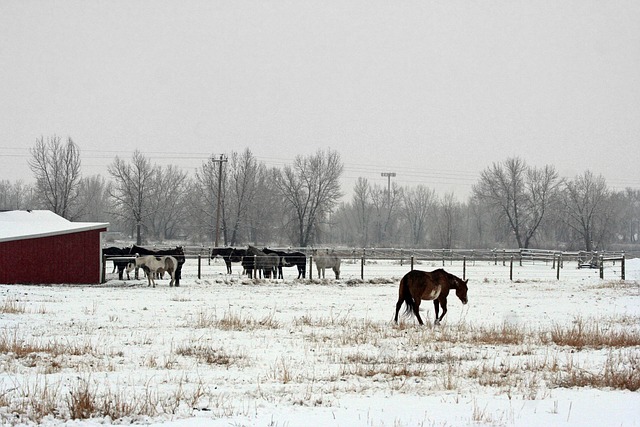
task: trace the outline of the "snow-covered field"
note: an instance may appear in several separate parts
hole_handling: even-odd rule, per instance
[[[602,281],[597,270],[579,269],[567,263],[556,281],[554,269],[542,263],[514,267],[514,281],[509,281],[509,267],[485,262],[467,266],[469,304],[465,306],[451,293],[448,313],[441,325],[433,327],[433,305],[428,302],[421,307],[430,324],[419,328],[413,318],[403,318],[399,326],[392,323],[399,279],[409,266],[382,262],[370,265],[362,282],[359,263],[343,265],[342,279],[294,281],[295,269],[285,269],[285,281],[252,281],[235,274],[228,276],[221,260],[203,265],[202,278],[198,280],[196,262],[190,259],[185,266],[181,287],[169,289],[167,279],[150,289],[145,281],[111,281],[99,286],[0,286],[0,418],[5,424],[32,423],[77,426],[132,422],[175,426],[450,426],[485,425],[640,426],[640,259],[627,260],[626,282],[619,281],[619,266],[608,268]],[[447,264],[444,269],[461,276],[463,266]],[[427,262],[415,267],[430,271],[443,265]]]

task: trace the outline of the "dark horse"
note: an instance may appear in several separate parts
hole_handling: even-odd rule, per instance
[[[262,251],[267,254],[271,253],[276,254],[280,257],[281,262],[278,266],[278,278],[283,279],[282,267],[297,267],[298,273],[298,279],[305,278],[306,272],[306,255],[301,252],[289,252],[274,250],[265,247]]]
[[[232,262],[242,262],[243,257],[247,254],[245,249],[237,249],[230,247],[225,248],[212,248],[210,258],[213,259],[219,255],[224,261],[226,265],[228,274],[232,274]]]
[[[123,248],[117,247],[106,247],[108,248],[103,248],[102,252],[106,260],[112,259],[114,266],[114,272],[117,268],[119,280],[123,280],[123,274],[130,260],[122,257],[126,257],[130,256],[130,251],[128,247]],[[127,279],[130,279],[128,270],[127,273]]]
[[[405,314],[409,315],[412,311],[415,315],[420,325],[424,325],[419,312],[419,307],[422,300],[433,300],[435,309],[435,324],[439,324],[447,312],[447,298],[450,289],[454,289],[457,296],[463,304],[467,304],[467,284],[468,280],[463,280],[449,273],[442,269],[438,269],[431,272],[427,272],[418,270],[413,270],[409,272],[401,279],[399,287],[399,297],[396,308],[394,321],[398,323],[398,314],[403,302],[406,306]],[[440,305],[442,308],[442,315],[438,318]]]
[[[133,245],[129,250],[131,255],[156,255],[161,256],[166,255],[173,256],[176,260],[178,264],[175,273],[175,285],[176,287],[180,285],[181,273],[182,267],[186,259],[182,245],[174,248],[168,249],[152,250],[144,247]],[[138,269],[136,267],[136,279]]]
[[[242,264],[249,278],[257,278],[257,274],[259,271],[261,275],[264,271],[264,278],[271,278],[271,274],[277,274],[277,269],[280,263],[280,257],[276,254],[273,253],[267,254],[256,248],[250,245],[249,245],[246,251],[246,255],[243,257]]]

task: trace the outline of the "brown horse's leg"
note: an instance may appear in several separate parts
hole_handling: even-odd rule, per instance
[[[397,304],[396,303],[395,315],[394,319],[395,323],[398,323],[398,320],[399,312],[403,303],[404,303],[404,297],[401,293],[400,295]]]
[[[438,324],[439,322],[439,318],[438,320],[439,315],[439,311],[440,305],[438,299],[433,300],[433,301],[435,312],[435,320],[434,324]]]
[[[398,323],[398,319],[400,308],[401,310],[402,305],[406,300],[406,296],[405,296],[408,291],[405,278],[402,278],[399,285],[399,296],[398,300],[396,304],[396,308],[395,313],[394,320],[396,324]],[[407,303],[409,307],[410,302],[411,301],[407,302]]]
[[[446,298],[442,298],[440,299],[434,300],[434,304],[436,307],[436,319],[435,324],[439,324],[444,317],[447,312],[447,303]],[[442,313],[439,318],[438,315],[437,304],[439,300],[440,305],[442,308]]]
[[[419,313],[419,309],[421,301],[421,299],[419,298],[415,298],[414,301],[413,310],[416,317],[420,325],[424,325],[423,321]]]

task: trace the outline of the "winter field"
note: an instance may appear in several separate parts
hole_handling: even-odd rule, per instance
[[[427,301],[421,306],[426,325],[420,328],[414,318],[402,318],[398,326],[393,321],[399,279],[410,267],[392,261],[369,264],[365,280],[360,280],[360,262],[343,264],[341,279],[310,280],[295,280],[295,268],[285,269],[285,280],[249,280],[238,275],[239,265],[227,276],[223,261],[203,262],[201,279],[197,278],[197,262],[190,258],[184,266],[181,287],[169,288],[166,278],[155,288],[147,287],[146,280],[120,281],[110,273],[107,284],[96,286],[0,286],[0,418],[3,423],[84,426],[107,424],[162,424],[166,426],[521,426],[640,426],[640,259],[626,260],[626,281],[620,281],[619,266],[608,266],[602,281],[597,270],[576,268],[576,263],[565,263],[559,281],[550,265],[542,263],[514,267],[514,281],[509,281],[509,266],[485,262],[466,265],[469,282],[469,305],[463,306],[453,293],[449,295],[449,310],[441,325],[433,326],[433,305]],[[461,263],[446,264],[445,269],[462,277]],[[423,271],[442,267],[443,263],[431,262],[415,266]]]

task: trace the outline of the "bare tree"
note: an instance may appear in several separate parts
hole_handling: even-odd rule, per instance
[[[390,190],[377,185],[373,186],[370,191],[373,210],[375,215],[372,221],[374,230],[373,235],[376,245],[388,245],[392,243],[392,239],[396,241],[398,239],[396,231],[398,217],[403,207],[404,190],[394,182],[391,186]]]
[[[236,245],[239,241],[241,234],[241,228],[247,225],[251,208],[255,203],[260,191],[260,177],[267,177],[266,167],[259,163],[251,151],[247,148],[241,153],[234,152],[230,155],[228,171],[226,175],[226,183],[223,200],[224,200],[223,219],[225,241],[232,245]]]
[[[81,179],[79,187],[79,197],[82,208],[77,220],[88,221],[108,221],[109,204],[107,188],[107,184],[104,178],[99,175],[94,175],[89,177],[85,177]]]
[[[552,166],[546,166],[540,169],[528,167],[521,158],[510,158],[501,164],[496,163],[482,172],[479,183],[474,186],[473,191],[475,197],[490,206],[495,212],[498,218],[506,222],[510,228],[519,248],[528,248],[531,241],[541,223],[547,209],[559,184],[558,174]]]
[[[21,180],[15,181],[13,183],[7,180],[0,180],[0,210],[18,210],[32,208],[36,205],[34,199],[34,189],[32,185],[27,185]]]
[[[217,158],[211,157],[196,171],[194,196],[191,200],[193,215],[196,219],[199,229],[207,230],[210,240],[214,240],[219,181],[221,179],[221,221],[222,235],[225,245],[237,246],[242,240],[250,240],[250,228],[255,226],[252,215],[260,191],[259,184],[268,175],[265,166],[257,161],[250,149],[246,149],[241,153],[233,151],[222,169]]]
[[[358,178],[354,187],[354,192],[352,200],[352,204],[355,212],[355,222],[357,226],[357,238],[360,246],[365,247],[369,244],[369,229],[371,225],[371,217],[373,212],[371,198],[371,189],[367,179],[361,177]]]
[[[32,158],[28,162],[30,168],[34,174],[36,181],[36,190],[42,201],[44,207],[65,218],[72,220],[76,219],[79,214],[80,207],[78,206],[79,188],[81,176],[80,169],[81,165],[79,148],[69,137],[64,145],[59,137],[54,135],[45,141],[44,137],[37,139],[35,145],[30,150]]]
[[[461,220],[461,207],[454,197],[453,193],[447,193],[444,197],[437,202],[437,222],[436,231],[441,247],[447,249],[452,249],[455,240],[458,236],[458,230],[460,230]]]
[[[248,234],[247,239],[255,244],[261,242],[280,241],[286,237],[290,238],[290,243],[296,244],[298,240],[298,236],[290,231],[290,227],[286,226],[291,223],[285,214],[285,207],[276,187],[276,183],[277,177],[280,171],[276,169],[267,169],[264,165],[260,164],[257,170],[255,192],[249,205],[249,210],[246,221]],[[285,228],[281,227],[285,224]]]
[[[314,242],[315,234],[322,221],[331,211],[342,195],[339,180],[343,170],[343,166],[338,152],[330,150],[326,151],[318,150],[317,154],[306,156],[297,156],[292,166],[285,166],[283,170],[275,174],[274,184],[285,205],[292,213],[299,245],[305,247]]]
[[[189,192],[189,203],[192,209],[191,216],[194,228],[198,230],[200,234],[208,240],[213,242],[215,238],[215,231],[216,211],[218,196],[218,182],[219,168],[216,163],[215,159],[212,155],[207,161],[202,164],[196,171],[193,185]],[[221,189],[226,188],[226,184],[222,182]]]
[[[580,236],[587,251],[593,250],[603,243],[611,225],[611,219],[614,213],[611,201],[611,193],[602,175],[595,176],[591,171],[586,172],[565,183],[563,202],[566,224]]]
[[[152,235],[161,240],[169,238],[175,238],[183,223],[186,216],[187,206],[184,202],[187,183],[188,181],[186,173],[174,166],[170,165],[164,168],[156,167],[154,170],[149,188],[151,195],[149,199],[149,218],[148,222]]]
[[[149,208],[151,206],[152,188],[154,169],[149,160],[145,158],[143,154],[136,150],[133,155],[131,163],[127,163],[123,160],[116,156],[114,162],[108,166],[108,171],[114,180],[114,184],[109,190],[109,194],[115,208],[114,214],[125,220],[132,221],[136,228],[136,244],[142,244],[141,228],[150,215]]]
[[[404,191],[404,206],[403,213],[410,227],[410,233],[411,245],[416,246],[424,245],[426,243],[427,227],[429,217],[433,215],[436,205],[436,198],[435,191],[423,185],[419,185],[414,188],[406,188]]]
[[[620,204],[617,231],[622,238],[623,242],[628,243],[637,243],[640,236],[640,190],[631,188],[627,188],[618,194],[619,206]]]

